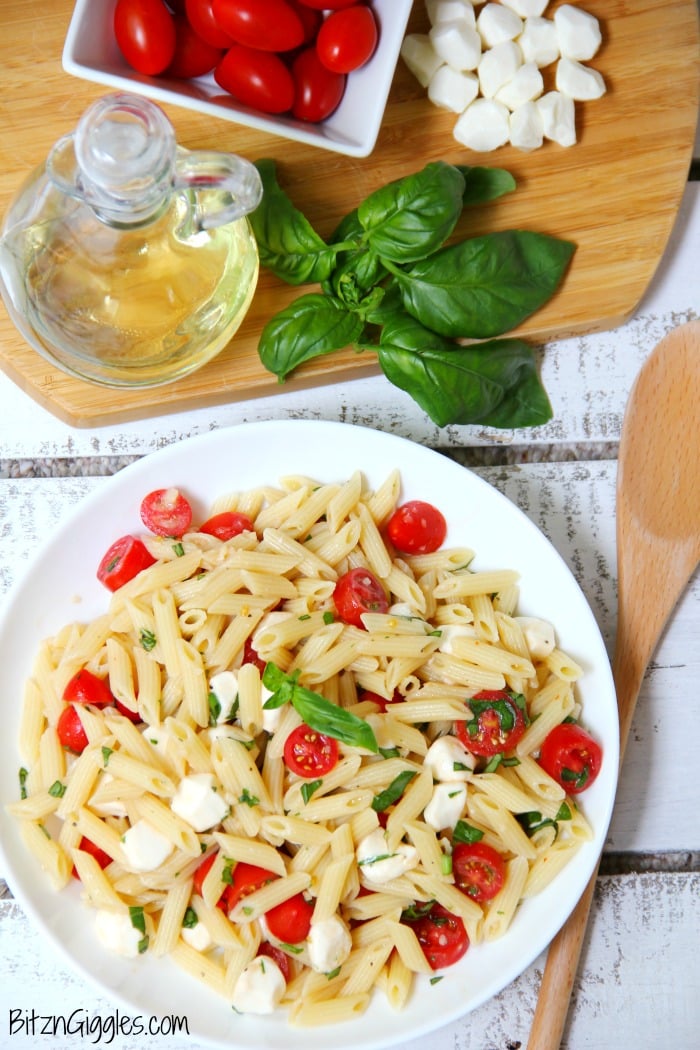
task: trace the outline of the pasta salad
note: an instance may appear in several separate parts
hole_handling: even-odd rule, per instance
[[[95,935],[112,951],[167,956],[243,1012],[266,1013],[284,1007],[292,1025],[331,1024],[362,1014],[377,988],[397,1010],[407,1002],[417,977],[454,964],[473,946],[504,935],[521,901],[542,891],[593,834],[575,798],[599,773],[602,749],[581,725],[576,686],[581,667],[558,647],[553,625],[518,611],[518,574],[506,569],[474,569],[471,549],[445,546],[446,526],[439,509],[419,500],[402,503],[398,470],[372,491],[359,470],[342,483],[326,483],[300,475],[221,498],[198,526],[186,495],[171,487],[146,494],[140,510],[146,532],[118,538],[96,571],[111,594],[105,613],[88,623],[71,623],[41,645],[22,700],[20,799],[9,806],[26,843],[59,890],[79,879],[83,901],[94,910]]]

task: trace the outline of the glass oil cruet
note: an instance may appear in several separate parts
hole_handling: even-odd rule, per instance
[[[189,151],[177,145],[172,124],[160,107],[145,98],[118,92],[99,99],[85,111],[74,132],[57,141],[43,165],[28,178],[6,213],[0,240],[0,290],[12,320],[29,344],[67,373],[107,386],[142,387],[159,385],[182,377],[210,360],[228,344],[250,306],[258,278],[258,251],[247,216],[258,204],[262,193],[261,180],[253,164],[232,154],[209,151]]]

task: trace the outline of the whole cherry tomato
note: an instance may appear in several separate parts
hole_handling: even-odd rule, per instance
[[[298,944],[307,938],[311,925],[311,920],[314,909],[312,903],[305,898],[302,893],[299,893],[268,910],[265,914],[266,925],[273,937],[286,944]]]
[[[349,7],[356,3],[358,0],[299,0],[300,3],[317,10],[337,10]]]
[[[376,20],[370,7],[358,4],[332,13],[326,18],[319,30],[316,42],[317,53],[324,66],[337,73],[347,74],[363,66],[371,57],[376,49],[378,38],[378,30]]]
[[[401,921],[412,927],[430,967],[435,970],[452,965],[464,956],[469,946],[469,939],[462,919],[457,915],[450,912],[441,905],[436,903],[427,912],[411,919],[404,914]]]
[[[176,16],[175,20],[176,36],[176,44],[173,59],[165,71],[165,74],[176,78],[187,79],[204,75],[213,70],[220,59],[222,53],[222,49],[209,44],[198,35],[185,16]]]
[[[225,50],[233,44],[233,39],[219,27],[213,12],[213,0],[185,0],[185,9],[187,18],[192,27],[201,39],[212,46]]]
[[[117,44],[126,61],[141,74],[156,75],[163,72],[171,62],[175,53],[176,37],[174,18],[163,0],[117,0],[114,12],[114,30]]]
[[[142,501],[140,508],[140,515],[144,525],[154,534],[165,537],[181,537],[190,527],[192,520],[192,508],[185,496],[176,488],[171,487],[166,489],[157,489],[147,494]]]
[[[333,598],[337,613],[342,621],[360,628],[364,627],[361,616],[367,612],[387,613],[389,605],[387,595],[381,583],[370,570],[360,567],[356,567],[343,574],[336,582],[333,594]]]
[[[302,21],[295,9],[285,0],[213,0],[213,14],[220,28],[239,44],[266,51],[281,52],[292,50],[303,42],[305,34]]]
[[[88,738],[76,709],[73,705],[69,705],[64,710],[58,720],[56,727],[57,734],[62,747],[80,755],[88,744]]]
[[[100,562],[97,571],[97,577],[110,591],[116,591],[140,572],[154,564],[156,560],[150,553],[141,540],[131,535],[126,535],[117,540],[110,546]]]
[[[82,668],[68,681],[64,689],[62,698],[69,703],[93,704],[100,707],[113,704],[115,700],[107,682],[90,671],[86,668]]]
[[[526,726],[525,714],[517,699],[518,695],[506,690],[481,691],[466,702],[474,715],[470,720],[455,722],[455,734],[472,754],[483,756],[490,756],[513,749],[525,732]]]
[[[302,723],[293,730],[286,739],[284,747],[284,760],[291,772],[303,778],[313,778],[325,775],[337,764],[339,755],[338,743],[336,739],[319,732]]]
[[[299,52],[292,64],[292,72],[294,79],[295,90],[292,115],[299,120],[314,123],[322,122],[336,110],[342,99],[345,90],[346,78],[343,74],[332,72],[323,65],[318,56],[315,46],[310,46]]]
[[[239,101],[252,108],[271,114],[284,113],[290,110],[294,101],[294,81],[291,73],[280,57],[272,52],[265,52],[235,44],[226,53],[216,68],[214,75],[216,82]]]
[[[553,728],[545,739],[541,747],[539,763],[546,772],[551,776],[569,793],[576,794],[584,790],[592,784],[600,772],[603,754],[600,745],[580,726],[574,723],[561,723]]]
[[[490,900],[497,895],[504,883],[506,870],[504,859],[497,850],[485,843],[459,843],[454,844],[452,854],[452,862],[455,885],[466,895],[478,902]]]
[[[229,511],[224,511],[212,516],[199,527],[199,531],[216,537],[224,541],[228,540],[245,531],[255,531],[254,526],[248,515],[239,512]]]
[[[387,534],[394,547],[403,553],[414,554],[431,553],[439,549],[445,539],[447,528],[444,517],[438,509],[425,501],[413,500],[400,505],[392,515],[387,524]]]
[[[301,20],[304,31],[304,37],[302,43],[307,44],[315,40],[323,20],[321,10],[315,9],[306,5],[300,0],[288,0],[288,2],[294,9]]]

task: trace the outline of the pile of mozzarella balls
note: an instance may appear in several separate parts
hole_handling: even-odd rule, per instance
[[[487,152],[508,144],[525,151],[535,150],[547,139],[567,148],[577,140],[575,102],[600,98],[607,90],[601,73],[585,63],[594,57],[602,43],[598,19],[570,3],[558,7],[551,18],[544,17],[549,0],[506,0],[483,3],[477,0],[425,0],[431,28],[429,33],[407,34],[402,44],[401,57],[435,105],[458,114],[453,133],[458,142],[475,151]],[[556,63],[552,90],[546,91],[541,70]]]

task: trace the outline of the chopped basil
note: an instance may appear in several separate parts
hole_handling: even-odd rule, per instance
[[[303,946],[296,944],[292,944],[285,942],[280,942],[279,947],[288,952],[292,954],[301,954],[304,950]]]
[[[323,782],[322,778],[311,781],[305,781],[301,786],[301,793],[304,803],[308,803],[314,793],[319,789]]]
[[[382,854],[378,854],[363,860],[358,860],[358,866],[370,865],[381,861],[390,859],[396,855],[395,853],[386,853]]]
[[[25,767],[20,767],[18,775],[19,776],[20,798],[22,799],[26,799],[28,794],[26,784],[29,773]]]
[[[129,906],[129,914],[132,926],[139,932],[144,935],[146,934],[146,929],[144,909],[142,906]]]
[[[452,858],[451,854],[441,854],[441,873],[444,875],[448,875],[452,874],[453,868]]]
[[[301,621],[305,621],[310,619],[311,617],[309,613],[305,614],[302,614],[297,618]]]
[[[249,792],[247,788],[244,788],[240,797],[239,798],[239,803],[247,805],[251,808],[259,804],[260,800]]]
[[[565,802],[563,802],[560,807],[554,819],[557,821],[571,820],[572,816],[571,811],[569,805]]]
[[[323,620],[324,624],[329,625],[335,622],[334,614],[330,611],[325,611],[323,614]]]
[[[113,752],[113,749],[106,746],[103,746],[101,749],[103,761],[103,766],[106,767],[109,761],[110,756]]]
[[[389,786],[374,797],[371,804],[373,809],[377,812],[382,812],[397,801],[402,795],[409,782],[417,775],[415,770],[407,769],[398,774],[392,781]]]
[[[225,858],[225,862],[221,877],[222,882],[228,885],[233,885],[233,869],[236,863],[233,858]]]
[[[479,841],[484,837],[484,832],[463,820],[459,820],[453,830],[453,842],[458,843],[474,843]]]
[[[184,547],[182,543],[178,541],[178,542],[172,545],[172,549],[177,557],[183,557],[185,553]]]
[[[438,975],[430,978],[430,985],[434,985],[438,983],[443,979],[444,975]]]
[[[561,780],[571,784],[578,790],[582,790],[588,782],[590,771],[589,766],[584,766],[581,770],[577,771],[564,767],[561,771]]]
[[[143,649],[149,652],[153,650],[157,643],[156,635],[150,630],[143,628],[140,633],[140,643]]]
[[[387,748],[383,748],[379,747],[379,753],[383,758],[387,759],[389,758],[400,757],[400,753],[398,747]]]
[[[66,791],[66,786],[60,780],[56,780],[51,785],[48,790],[49,795],[56,798],[62,798]]]
[[[484,772],[488,773],[495,772],[496,770],[503,760],[503,753],[498,753],[492,757],[484,768]]]
[[[430,901],[418,904],[417,902],[402,911],[401,920],[410,922],[418,920],[429,914],[436,902],[431,899]]]
[[[328,971],[325,975],[329,981],[330,980],[336,977],[340,974],[341,970],[341,966],[339,966],[332,970]]]
[[[210,726],[216,725],[218,721],[221,711],[221,705],[216,695],[213,691],[209,691],[208,696],[209,718],[209,722]]]
[[[191,929],[195,928],[199,922],[198,917],[195,911],[192,907],[187,907],[187,908],[183,917],[182,925],[184,928]]]

